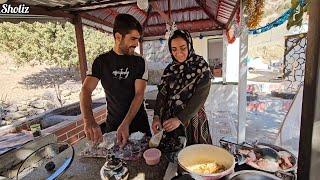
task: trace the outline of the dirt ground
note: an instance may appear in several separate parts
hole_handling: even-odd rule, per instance
[[[59,77],[54,73],[59,71],[59,68],[55,68],[51,66],[42,65],[32,66],[27,65],[22,67],[18,67],[13,63],[13,59],[6,55],[2,55],[0,58],[0,70],[1,74],[0,89],[0,93],[1,101],[8,102],[12,103],[28,99],[32,99],[36,96],[40,96],[47,91],[54,91],[54,85],[48,84],[55,79],[59,79]]]
[[[16,104],[22,101],[28,101],[50,94],[56,97],[57,99],[57,95],[62,95],[62,100],[64,100],[64,104],[68,104],[74,102],[79,101],[79,95],[81,86],[81,82],[78,70],[45,65],[39,65],[33,66],[27,65],[20,67],[15,66],[12,58],[5,54],[0,54],[0,75],[1,79],[0,84],[0,103]],[[96,95],[102,96],[104,94],[94,92],[95,97]],[[98,85],[99,90],[102,88]]]

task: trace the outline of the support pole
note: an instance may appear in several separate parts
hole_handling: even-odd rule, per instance
[[[227,47],[228,43],[227,38],[225,34],[226,34],[225,31],[227,30],[223,30],[222,42],[223,46],[223,56],[222,60],[223,58],[222,63],[222,74],[223,84],[226,84],[226,80],[227,64]]]
[[[140,41],[139,44],[140,51],[140,55],[143,56],[143,41]]]
[[[243,26],[244,28],[241,33],[240,39],[239,60],[239,68],[238,99],[238,134],[237,139],[238,143],[241,143],[245,141],[246,125],[246,109],[247,105],[246,96],[247,76],[247,62],[248,42],[248,32],[246,26]],[[244,21],[244,5],[243,0],[241,0],[240,5],[240,10],[241,24],[246,24],[242,21]]]
[[[168,12],[169,20],[169,24],[173,23],[172,22],[172,18],[171,20],[172,17],[171,6],[171,0],[168,0],[168,10],[169,14]]]
[[[78,53],[79,61],[80,71],[82,83],[83,83],[86,77],[87,68],[87,64],[86,57],[84,41],[83,32],[83,27],[81,19],[81,16],[78,14],[77,14],[74,20],[75,30],[76,34],[76,38]]]
[[[320,29],[320,0],[309,0],[310,4],[309,20],[308,24],[307,45],[307,49],[306,54],[307,56],[305,68],[303,100],[302,101],[302,114],[301,119],[300,138],[299,145],[298,168],[298,180],[302,180],[306,179],[311,180],[315,180],[319,179],[320,175],[319,169],[320,155],[319,129],[320,113],[320,53],[320,37],[319,33]]]

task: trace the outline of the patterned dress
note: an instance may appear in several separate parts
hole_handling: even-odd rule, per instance
[[[161,121],[163,122],[171,118],[177,117],[182,123],[180,127],[166,135],[174,136],[183,135],[187,137],[187,145],[203,143],[206,144],[211,144],[212,142],[209,130],[208,120],[205,113],[203,106],[210,90],[211,80],[212,75],[207,63],[202,57],[195,54],[193,49],[191,36],[188,32],[181,30],[177,30],[173,33],[184,38],[188,45],[188,56],[186,60],[181,63],[174,59],[172,54],[170,45],[172,39],[169,39],[169,49],[172,56],[173,60],[166,68],[161,79],[161,82],[158,87],[159,92],[157,96],[156,105],[154,112],[154,116],[159,116]]]

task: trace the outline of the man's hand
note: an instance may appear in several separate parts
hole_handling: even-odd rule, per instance
[[[80,98],[80,105],[81,113],[83,117],[84,125],[84,130],[87,138],[95,144],[101,141],[102,141],[102,133],[100,128],[98,124],[95,122],[92,111],[92,101],[91,96],[93,91],[96,87],[99,81],[99,79],[95,77],[93,77],[87,76],[85,80],[81,89]]]
[[[98,143],[102,141],[102,134],[101,129],[98,124],[94,121],[88,121],[90,122],[85,122],[84,125],[84,130],[87,138],[91,141],[93,141],[94,144]]]
[[[165,121],[164,120],[163,127],[164,128],[166,132],[170,132],[174,130],[180,126],[181,122],[178,118],[171,118],[169,119]]]
[[[129,136],[129,125],[128,125],[125,123],[120,123],[122,124],[118,127],[117,132],[117,142],[120,146],[122,148],[125,146],[128,140]]]
[[[162,129],[161,121],[159,117],[160,116],[154,116],[152,124],[152,130],[154,134],[158,133],[160,129]]]

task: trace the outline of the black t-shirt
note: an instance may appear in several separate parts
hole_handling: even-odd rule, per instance
[[[125,117],[130,107],[132,101],[135,95],[135,80],[137,79],[148,80],[148,73],[146,65],[144,60],[142,57],[134,55],[119,55],[117,54],[112,50],[99,56],[94,60],[92,67],[92,73],[88,74],[88,76],[92,76],[97,78],[101,80],[101,83],[105,91],[106,97],[108,114],[107,117],[107,131],[112,131],[117,129],[117,128]],[[130,131],[133,132],[135,131],[148,132],[150,131],[146,112],[144,107],[145,107],[143,102],[140,108],[132,122],[130,126]]]

